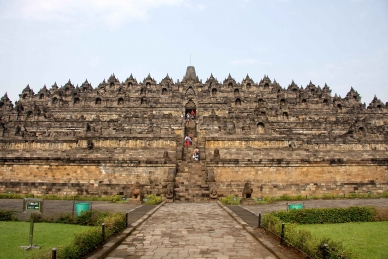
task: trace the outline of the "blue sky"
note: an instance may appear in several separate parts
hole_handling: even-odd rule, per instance
[[[38,0],[0,0],[0,97],[7,93],[13,102],[19,99],[19,95],[28,83],[37,93],[45,84],[49,89],[53,83],[63,85],[70,79],[73,84],[80,85],[87,79],[94,87],[114,73],[121,82],[132,74],[140,82],[150,73],[158,83],[168,74],[176,81],[182,79],[191,60],[199,78],[205,81],[212,73],[220,82],[230,74],[239,82],[248,74],[257,83],[265,74],[285,88],[293,81],[304,88],[311,80],[315,85],[323,86],[326,82],[332,90],[332,96],[336,93],[344,97],[351,87],[360,93],[362,100],[368,105],[375,95],[385,103],[388,99],[388,1],[379,0],[305,0],[233,0],[144,0],[140,1],[122,0],[58,0],[54,1]]]

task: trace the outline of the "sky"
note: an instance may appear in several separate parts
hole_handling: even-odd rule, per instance
[[[19,99],[19,95],[28,84],[37,93],[45,84],[49,89],[55,82],[60,86],[70,81],[75,85],[81,85],[86,79],[95,87],[114,73],[120,81],[124,81],[132,74],[140,82],[149,74],[159,83],[167,74],[175,81],[182,80],[188,65],[194,65],[199,78],[204,82],[213,74],[221,83],[229,74],[239,82],[248,75],[257,83],[266,75],[286,89],[292,81],[304,87],[311,82],[322,87],[326,83],[332,90],[332,96],[336,93],[343,98],[352,86],[362,96],[362,101],[368,105],[375,95],[383,102],[388,102],[388,0],[212,0],[54,0],[0,0],[0,97],[7,93],[14,104]]]

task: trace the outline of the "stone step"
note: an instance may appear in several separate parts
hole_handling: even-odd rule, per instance
[[[176,178],[178,177],[187,178],[185,179],[198,178],[202,178],[206,179],[206,174],[205,174],[201,172],[185,172],[183,173],[178,173],[176,174]]]
[[[206,179],[202,177],[178,177],[180,176],[176,177],[175,183],[176,182],[197,182],[206,183]]]
[[[188,187],[198,186],[202,188],[208,188],[206,187],[202,187],[200,186],[205,186],[206,184],[206,182],[204,181],[191,181],[179,180],[181,181],[176,181],[176,185],[178,186],[179,184],[179,186],[184,185]]]
[[[176,194],[183,195],[204,194],[209,194],[210,191],[205,189],[192,189],[188,188],[190,189],[179,190],[175,192]]]
[[[183,152],[182,161],[178,161],[177,174],[176,172],[175,182],[177,187],[174,188],[175,198],[174,196],[174,201],[179,202],[200,202],[209,201],[209,186],[206,181],[207,179],[206,169],[203,160],[195,161],[192,157],[194,150],[198,145],[197,138],[196,125],[195,121],[191,121],[189,124],[185,124],[185,135],[189,135],[193,136],[193,143],[189,147],[183,146]]]
[[[177,189],[177,191],[188,190],[197,190],[202,189],[200,190],[209,189],[208,187],[201,187],[201,184],[190,184],[192,185],[186,184],[181,184],[174,189],[174,190]]]
[[[201,169],[202,171],[202,165],[199,163],[189,163],[187,164],[182,164],[178,166],[178,169],[182,169],[180,168],[187,169]]]
[[[176,177],[180,177],[191,178],[195,177],[206,178],[207,175],[204,173],[200,171],[201,172],[193,172],[187,171],[189,172],[178,172],[176,175]]]
[[[204,171],[200,170],[191,170],[179,171],[179,169],[176,175],[176,176],[180,175],[181,176],[187,177],[200,176],[207,176],[207,175]]]
[[[199,175],[193,174],[177,174],[175,178],[176,183],[177,182],[182,181],[197,181],[206,182],[206,177],[205,175],[197,174]]]
[[[185,179],[179,178],[174,182],[179,183],[191,183],[206,184],[206,183],[205,179],[198,178],[196,179],[187,179],[187,178]]]
[[[176,177],[181,177],[190,178],[197,177],[201,177],[201,178],[206,176],[206,174],[205,174],[200,171],[198,172],[187,171],[183,172],[178,172],[176,175]]]
[[[190,179],[193,180],[206,180],[206,179],[205,175],[204,175],[200,173],[181,173],[183,174],[178,174],[177,173],[176,178],[181,179],[179,178],[190,180]]]
[[[201,185],[200,184],[196,184],[194,185],[181,185],[177,187],[174,188],[174,191],[183,191],[187,190],[188,191],[203,190],[207,190],[210,188],[208,187],[201,187]]]
[[[188,176],[193,175],[208,175],[205,172],[205,171],[198,169],[194,170],[184,169],[179,170],[179,168],[177,174],[188,175]]]
[[[205,171],[202,165],[198,163],[194,163],[192,164],[183,164],[178,166],[178,170],[181,169],[196,169]]]
[[[193,192],[192,193],[186,192],[179,192],[175,193],[175,197],[189,197],[204,196],[209,195],[209,191],[203,190],[199,191]]]

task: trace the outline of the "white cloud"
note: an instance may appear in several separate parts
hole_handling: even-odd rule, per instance
[[[132,0],[112,0],[108,1],[102,0],[57,0],[53,1],[39,0],[30,1],[28,0],[15,1],[10,4],[5,5],[6,10],[1,10],[1,16],[10,18],[14,17],[31,21],[44,21],[72,23],[78,23],[82,25],[88,24],[101,23],[111,27],[117,27],[128,22],[135,20],[146,21],[149,17],[148,11],[164,6],[175,6],[181,4],[187,0],[144,0],[140,1]]]

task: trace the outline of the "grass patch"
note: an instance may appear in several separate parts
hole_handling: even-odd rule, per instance
[[[18,246],[25,246],[29,245],[29,240],[30,222],[6,222],[0,221],[0,230],[1,228],[0,241],[1,246],[0,253],[0,258],[15,259],[26,259],[31,257],[36,254],[44,254],[51,253],[51,249],[54,248],[62,247],[69,244],[74,240],[75,234],[83,232],[94,227],[76,225],[45,223],[34,223],[34,232],[33,243],[41,247],[40,249],[34,249],[26,251]]]
[[[342,243],[344,247],[352,251],[357,254],[358,258],[379,259],[387,258],[388,252],[388,247],[387,243],[388,237],[388,224],[387,220],[382,222],[368,222],[329,224],[298,225],[295,227],[302,230],[309,230],[314,235],[320,238],[329,238],[334,241]]]

